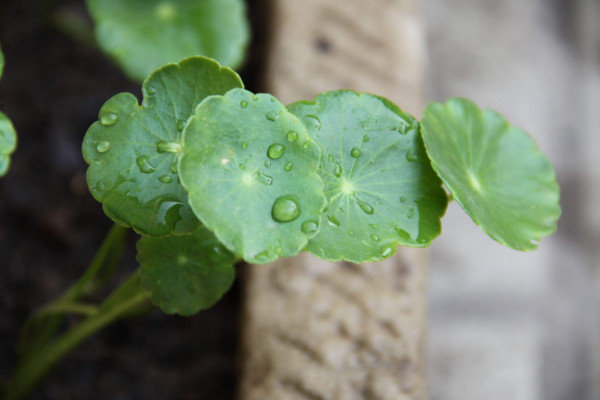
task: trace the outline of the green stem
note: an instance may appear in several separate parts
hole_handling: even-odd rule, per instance
[[[104,327],[119,319],[135,314],[149,298],[148,293],[143,290],[139,284],[139,272],[137,271],[119,287],[113,293],[98,309],[95,313],[86,318],[53,341],[49,343],[39,352],[36,357],[32,357],[18,368],[8,385],[5,400],[16,400],[24,398],[50,369],[67,354],[87,338]]]
[[[89,315],[95,314],[98,310],[97,306],[92,304],[78,303],[53,303],[49,305],[40,309],[38,315],[41,316],[45,316],[55,314],[63,314],[68,313],[72,314]]]

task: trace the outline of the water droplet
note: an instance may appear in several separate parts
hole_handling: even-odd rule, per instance
[[[310,130],[319,131],[321,128],[321,122],[319,118],[313,115],[307,115],[303,117],[303,118],[305,126]]]
[[[159,116],[157,115],[155,115],[154,118],[157,122],[159,120]]]
[[[241,145],[242,149],[246,149],[247,147],[247,142],[242,142]]]
[[[384,245],[381,247],[382,257],[387,257],[393,254],[394,251],[396,246],[393,244],[386,244],[388,245]]]
[[[407,218],[409,219],[413,218],[413,217],[415,213],[415,209],[414,205],[411,205],[407,214]]]
[[[402,196],[400,199],[400,201],[401,203],[405,203],[406,201],[406,197]]]
[[[374,234],[371,234],[370,237],[373,241],[378,242],[380,239],[380,237]]]
[[[357,203],[362,210],[365,213],[370,215],[374,213],[374,208],[369,204],[361,200],[357,199]]]
[[[284,170],[286,171],[290,171],[292,168],[292,164],[291,162],[287,162],[284,166]]]
[[[241,108],[246,108],[248,105],[247,101],[243,100],[245,101],[241,101],[240,104]]]
[[[328,158],[329,161],[332,162],[333,162],[334,159],[332,155],[329,155]]]
[[[318,229],[318,225],[316,221],[311,220],[307,220],[302,223],[301,228],[302,232],[307,235],[310,235],[315,233]]]
[[[269,261],[270,257],[270,252],[266,250],[256,254],[254,257],[258,262],[265,262]]]
[[[370,139],[368,135],[364,135],[363,138],[363,142],[368,142]]]
[[[282,248],[281,246],[277,246],[274,251],[275,251],[276,254],[279,255],[281,254],[283,249]]]
[[[397,225],[394,229],[400,237],[406,240],[410,240],[411,239],[411,235],[406,231],[398,226]]]
[[[244,164],[239,164],[239,169],[243,171],[247,170],[246,169],[246,165]]]
[[[292,130],[288,132],[287,137],[288,141],[293,142],[295,142],[298,138],[298,133]]]
[[[177,173],[178,171],[178,165],[176,161],[171,164],[170,169],[172,173]]]
[[[270,111],[265,114],[266,119],[270,121],[276,121],[278,114],[274,111]]]
[[[361,150],[357,148],[353,148],[350,153],[353,158],[359,158],[361,154]]]
[[[177,129],[179,132],[183,131],[186,125],[186,121],[182,120],[178,120],[176,124]]]
[[[168,175],[164,175],[160,177],[159,176],[159,181],[163,183],[168,183],[172,182],[172,178]]]
[[[327,217],[329,225],[331,226],[338,227],[340,226],[340,223],[334,215],[328,215]]]
[[[272,210],[272,216],[275,221],[280,222],[289,222],[297,219],[301,212],[297,196],[293,195],[285,195],[276,199],[273,205]]]
[[[97,144],[96,149],[99,153],[103,153],[107,152],[110,148],[111,147],[111,143],[107,141],[102,141]]]
[[[257,95],[253,95],[252,97],[253,101],[258,101],[258,99],[259,99]]]
[[[146,88],[146,93],[151,96],[155,94],[156,93],[156,89],[150,85],[147,85]]]
[[[309,143],[308,141],[304,143],[303,144],[303,148],[307,149],[309,147]]]
[[[264,165],[266,168],[270,168],[272,164],[270,160],[266,160],[264,163]]]
[[[378,230],[378,226],[375,224],[369,224],[370,227],[375,230]]]
[[[141,156],[137,157],[136,162],[141,172],[146,173],[152,173],[157,170],[150,163],[149,158],[146,154]]]
[[[285,151],[286,147],[283,145],[276,143],[271,145],[268,149],[267,154],[269,158],[274,159],[278,159],[282,157]]]
[[[338,163],[336,163],[334,167],[334,173],[336,177],[341,177],[342,173],[342,168],[340,164]]]
[[[168,152],[169,153],[179,153],[183,150],[181,144],[174,142],[169,142],[162,140],[156,143],[157,151],[157,152],[162,153]]]
[[[416,148],[410,148],[406,155],[406,157],[407,161],[412,162],[418,161],[419,160],[419,156]]]
[[[102,115],[101,114],[100,120],[101,124],[105,126],[111,126],[118,122],[118,117],[116,114],[112,113],[106,113]]]
[[[355,235],[353,231],[352,230],[348,230],[348,232],[347,232],[350,237],[354,237]]]
[[[272,185],[273,181],[273,178],[270,176],[265,174],[261,171],[257,173],[256,180],[260,183],[265,185],[268,186]]]

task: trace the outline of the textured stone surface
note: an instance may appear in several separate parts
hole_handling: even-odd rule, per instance
[[[244,314],[242,398],[248,400],[288,399],[356,400],[363,399],[395,400],[425,399],[423,351],[424,309],[423,299],[425,272],[422,251],[407,249],[398,256],[381,262],[361,265],[325,262],[305,253],[297,257],[262,266],[253,266],[248,271],[246,308]]]
[[[426,398],[424,354],[425,308],[424,296],[425,268],[424,252],[402,248],[399,255],[379,263],[361,265],[325,262],[306,254],[264,266],[248,267],[244,319],[241,400],[367,400],[414,400]],[[271,42],[265,77],[265,89],[278,97],[284,103],[313,98],[322,91],[343,88],[383,95],[398,103],[406,111],[419,114],[423,106],[423,44],[417,0],[302,0],[272,0]]]

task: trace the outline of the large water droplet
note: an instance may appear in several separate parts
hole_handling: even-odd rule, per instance
[[[244,100],[240,102],[241,109],[242,108],[246,108],[248,105],[247,101]]]
[[[293,195],[284,195],[275,200],[272,209],[272,216],[275,221],[283,223],[284,222],[289,222],[297,219],[301,212],[299,202],[297,196]]]
[[[327,217],[329,225],[331,226],[338,227],[340,226],[340,223],[334,215],[328,215]]]
[[[265,114],[266,119],[270,121],[276,121],[276,120],[278,116],[277,112],[273,111],[270,111]]]
[[[415,162],[419,160],[419,156],[416,148],[410,148],[406,155],[406,157],[407,161],[411,162]]]
[[[182,151],[182,147],[181,144],[174,142],[169,142],[162,140],[156,143],[157,151],[157,152],[162,153],[168,152],[171,153],[178,153]]]
[[[337,177],[341,177],[342,173],[342,168],[340,164],[338,163],[336,163],[334,167],[334,175]]]
[[[171,176],[167,175],[163,175],[159,177],[159,181],[163,183],[168,183],[172,182],[172,180]]]
[[[287,137],[288,141],[293,142],[295,142],[298,138],[298,133],[292,130],[288,132]]]
[[[293,165],[292,164],[291,162],[287,162],[284,166],[284,170],[286,171],[290,171],[291,170]]]
[[[141,172],[146,173],[152,173],[156,171],[155,167],[150,164],[149,158],[146,154],[141,156],[137,157],[136,162]]]
[[[307,220],[302,223],[301,228],[302,232],[307,235],[311,235],[318,231],[318,225],[316,221],[311,220]]]
[[[186,125],[186,121],[182,120],[178,120],[176,124],[177,129],[179,132],[183,131]]]
[[[116,114],[112,113],[105,113],[101,115],[100,120],[101,124],[105,126],[109,126],[113,125],[118,122],[118,117]]]
[[[353,158],[359,158],[361,154],[361,150],[357,148],[353,148],[350,153]]]
[[[111,147],[111,143],[107,141],[102,141],[97,144],[96,149],[99,153],[103,153],[107,152],[110,148]]]
[[[303,117],[303,118],[305,126],[310,130],[311,129],[315,131],[319,131],[321,128],[321,122],[319,118],[313,115],[307,115]]]
[[[272,159],[278,159],[282,157],[285,152],[286,147],[283,145],[276,143],[269,146],[267,153],[268,157]]]
[[[369,204],[361,200],[357,199],[357,203],[362,210],[365,213],[370,215],[374,213],[374,208]]]

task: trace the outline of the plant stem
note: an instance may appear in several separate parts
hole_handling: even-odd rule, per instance
[[[135,314],[149,298],[149,294],[143,290],[139,284],[139,272],[136,271],[99,307],[97,311],[84,319],[55,340],[49,343],[37,353],[37,357],[31,357],[18,368],[8,386],[5,395],[5,400],[18,400],[26,396],[49,370],[68,353],[90,336],[104,327],[121,318]]]

